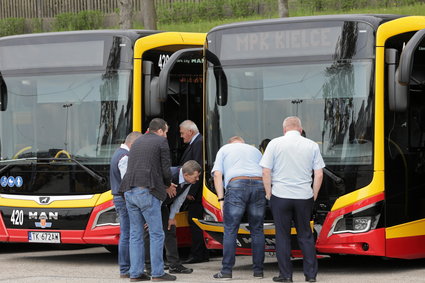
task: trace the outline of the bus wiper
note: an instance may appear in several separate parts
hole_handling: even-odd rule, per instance
[[[16,166],[17,165],[25,165],[29,164],[32,165],[36,159],[35,157],[29,157],[31,158],[26,158],[14,159],[0,162],[0,165],[5,164],[7,165],[0,169],[0,175],[7,171],[8,170]]]
[[[344,194],[345,192],[345,184],[344,179],[335,174],[334,172],[329,169],[325,167],[324,169],[323,167],[323,172],[334,181],[337,188],[340,194]]]
[[[73,158],[39,158],[38,160],[42,161],[44,160],[52,162],[57,161],[71,161],[76,164],[80,167],[91,176],[97,180],[101,185],[105,185],[106,183],[106,179],[102,176],[91,169],[87,167],[75,159]]]

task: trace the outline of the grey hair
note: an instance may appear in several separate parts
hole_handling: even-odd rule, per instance
[[[302,129],[302,127],[301,120],[296,116],[290,116],[286,118],[285,118],[283,122],[283,128],[296,129]]]
[[[183,128],[185,129],[192,130],[195,134],[200,132],[199,131],[197,125],[192,121],[190,120],[186,120],[184,121],[178,126]]]
[[[202,169],[200,164],[197,161],[193,160],[189,160],[183,164],[182,169],[183,174],[186,174],[191,175],[195,173],[195,172],[199,172],[200,173]]]

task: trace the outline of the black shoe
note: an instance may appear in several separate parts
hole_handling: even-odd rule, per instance
[[[306,276],[305,281],[308,282],[316,282],[316,278],[312,277],[313,278],[307,278]]]
[[[293,282],[292,278],[286,278],[278,276],[277,277],[273,277],[273,281],[276,282]]]
[[[216,279],[230,279],[232,278],[232,274],[225,274],[221,273],[221,271],[213,275],[213,278]]]
[[[167,273],[164,273],[164,275],[157,277],[152,277],[152,281],[174,281],[176,280],[176,276],[171,275]]]
[[[146,275],[151,276],[151,269],[145,269],[144,271]]]
[[[184,266],[180,264],[181,265],[176,265],[174,266],[170,265],[169,268],[169,273],[176,273],[189,274],[193,272],[193,269],[191,268],[184,267]]]
[[[259,279],[264,278],[264,276],[263,272],[254,272],[253,277]]]
[[[150,281],[151,279],[150,277],[145,274],[142,274],[142,275],[136,278],[130,278],[130,282],[146,281]]]
[[[206,258],[201,259],[190,257],[190,258],[184,261],[183,263],[188,264],[193,264],[198,263],[207,262],[210,260]]]

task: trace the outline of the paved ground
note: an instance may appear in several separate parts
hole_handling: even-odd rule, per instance
[[[48,246],[10,245],[0,244],[0,282],[53,282],[129,282],[129,279],[119,279],[116,258],[102,247],[85,248],[74,246],[57,249]],[[318,282],[342,282],[346,283],[387,282],[425,282],[425,260],[384,260],[380,258],[366,257],[342,256],[335,259],[327,258],[319,259],[319,269]],[[265,279],[253,279],[250,264],[251,258],[247,256],[238,256],[231,282],[272,282],[272,277],[277,275],[277,264],[275,256],[267,255],[265,263]],[[194,273],[189,275],[178,275],[178,282],[217,282],[211,276],[220,269],[221,260],[220,256],[215,256],[207,263],[188,265],[194,269]],[[305,282],[302,273],[302,261],[294,260],[294,282]]]

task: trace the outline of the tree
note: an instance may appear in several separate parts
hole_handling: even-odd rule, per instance
[[[132,27],[132,0],[119,0],[119,10],[120,8],[119,17],[119,25],[121,29],[131,29]]]
[[[156,30],[157,30],[157,18],[156,13],[154,0],[142,0],[143,2],[142,13],[143,11],[143,20],[145,29]]]
[[[284,17],[289,17],[289,13],[288,0],[278,0],[278,6],[279,16],[283,18]]]

